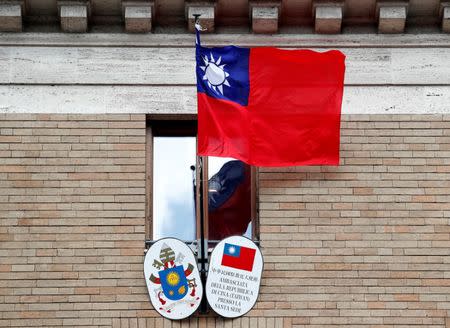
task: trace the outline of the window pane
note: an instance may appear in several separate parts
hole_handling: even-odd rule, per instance
[[[193,173],[189,166],[195,165],[196,157],[196,141],[195,137],[154,137],[153,170],[153,239],[157,239],[165,237],[173,237],[185,240],[195,240],[195,225],[193,179]]]
[[[209,240],[219,240],[232,235],[244,235],[251,238],[251,170],[250,166],[240,161],[231,158],[209,157],[208,164],[208,177],[209,181],[208,200],[208,214]]]

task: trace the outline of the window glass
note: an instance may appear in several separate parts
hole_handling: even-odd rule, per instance
[[[209,240],[220,240],[232,235],[244,235],[250,238],[252,234],[251,223],[251,167],[243,162],[230,158],[212,157],[208,157],[208,236]]]
[[[174,237],[183,240],[192,240],[196,239],[196,233],[195,229],[196,225],[195,217],[193,172],[190,167],[196,163],[196,137],[161,137],[155,136],[153,139],[153,239],[156,240],[165,237]]]

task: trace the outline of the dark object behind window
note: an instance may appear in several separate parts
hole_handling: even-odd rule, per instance
[[[243,235],[247,229],[248,225],[251,220],[251,170],[249,166],[242,162],[237,160],[233,160],[224,164],[219,171],[209,181],[208,203],[209,215],[208,222],[209,240],[219,240],[232,235]]]

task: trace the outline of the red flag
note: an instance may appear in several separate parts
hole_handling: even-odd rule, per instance
[[[283,50],[275,48],[254,48],[248,49],[231,46],[220,48],[204,48],[197,44],[198,129],[198,155],[233,157],[252,165],[263,166],[330,165],[339,165],[340,120],[345,64],[345,57],[341,52],[334,50],[321,53],[308,50]]]
[[[248,271],[252,271],[256,250],[254,249],[227,243],[225,243],[224,248],[221,264],[225,266]]]

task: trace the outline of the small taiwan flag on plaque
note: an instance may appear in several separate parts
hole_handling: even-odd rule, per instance
[[[241,270],[252,271],[255,255],[256,250],[254,249],[236,245],[235,244],[225,243],[221,264],[225,266]]]

